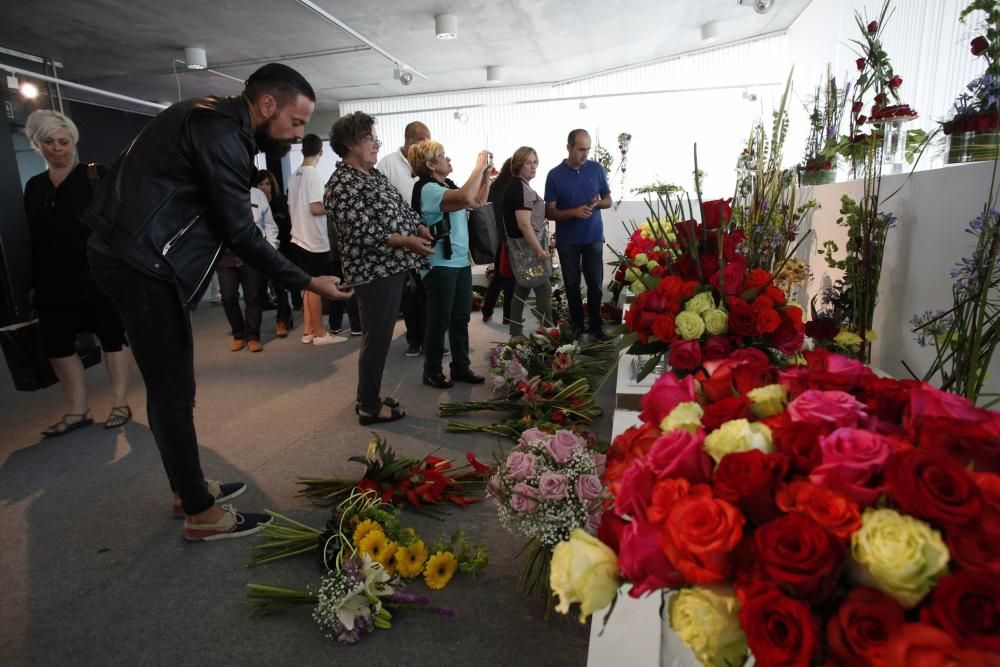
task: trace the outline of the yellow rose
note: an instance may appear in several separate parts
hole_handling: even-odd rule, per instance
[[[844,347],[854,349],[860,348],[862,341],[861,337],[847,329],[843,329],[833,338],[834,342]]]
[[[705,331],[705,324],[701,317],[696,313],[692,311],[683,311],[676,316],[675,321],[675,329],[676,333],[686,340],[694,340],[700,338]]]
[[[732,665],[742,665],[748,649],[746,637],[740,626],[738,615],[739,604],[732,589],[722,586],[703,586],[684,589],[669,599],[669,626],[706,667],[726,667]]]
[[[751,403],[751,410],[755,416],[761,419],[779,414],[785,411],[788,401],[787,389],[778,383],[754,389],[748,392],[747,396]]]
[[[696,402],[684,402],[677,405],[662,421],[660,425],[661,430],[665,433],[675,430],[683,429],[694,433],[702,426],[701,421],[703,410],[700,404]]]
[[[647,290],[646,286],[641,280],[637,279],[631,283],[630,288],[633,294],[637,295],[641,294]]]
[[[635,266],[644,266],[648,261],[648,256],[644,253],[638,253],[633,259]]]
[[[641,272],[637,268],[633,267],[629,267],[625,273],[625,281],[631,283],[641,278]]]
[[[725,334],[728,330],[728,315],[727,311],[720,309],[711,309],[702,314],[707,332],[711,335]]]
[[[718,463],[726,454],[748,451],[752,449],[757,449],[765,453],[771,453],[773,449],[771,431],[765,424],[751,423],[745,419],[737,419],[728,421],[707,436],[704,445],[705,451]]]
[[[690,311],[701,315],[706,312],[715,308],[715,300],[710,292],[700,292],[692,297],[686,302],[684,307],[685,311]]]
[[[932,590],[938,577],[945,574],[950,554],[939,533],[926,523],[890,509],[869,509],[863,513],[861,528],[852,535],[850,571],[853,579],[862,585],[877,588],[896,599],[905,609],[914,607]]]
[[[616,555],[608,546],[581,529],[573,529],[569,540],[561,542],[554,548],[550,565],[550,588],[561,598],[555,610],[567,614],[571,603],[581,603],[579,618],[581,624],[594,612],[610,604],[617,594],[620,583],[618,576],[619,570]]]

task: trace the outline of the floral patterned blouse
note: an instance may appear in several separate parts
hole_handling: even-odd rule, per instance
[[[337,243],[346,281],[353,283],[365,283],[413,269],[422,270],[428,268],[426,259],[404,248],[390,247],[387,240],[391,234],[407,236],[416,235],[416,226],[422,223],[420,215],[415,212],[383,174],[374,168],[367,174],[341,161],[325,186],[324,203],[328,218],[332,221],[337,234]]]

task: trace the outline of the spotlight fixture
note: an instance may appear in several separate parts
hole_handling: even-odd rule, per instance
[[[196,47],[188,47],[184,49],[184,58],[185,64],[188,69],[199,70],[207,69],[207,57],[205,49]]]
[[[36,98],[39,94],[39,90],[36,84],[26,81],[20,85],[20,92],[25,98],[32,99]]]
[[[468,122],[468,115],[464,112],[456,110],[453,115],[454,119],[458,120],[460,122],[464,123]]]
[[[744,90],[742,94],[742,98],[752,103],[756,102],[758,99],[758,95],[750,90]]]
[[[486,75],[487,83],[491,85],[496,85],[502,83],[504,74],[503,68],[500,66],[488,66],[486,69]]]
[[[402,85],[407,86],[411,84],[413,80],[413,73],[404,67],[399,67],[393,70],[393,78],[398,80]]]
[[[700,29],[701,39],[702,44],[709,44],[718,41],[719,37],[719,24],[714,21],[703,24]]]
[[[581,99],[579,103],[579,109],[582,110],[587,110],[588,108],[586,101]]]
[[[458,20],[457,16],[449,14],[440,14],[435,17],[435,33],[438,40],[451,40],[457,38],[458,26]]]
[[[763,14],[767,13],[773,9],[776,0],[738,0],[738,6],[750,6],[759,14]]]

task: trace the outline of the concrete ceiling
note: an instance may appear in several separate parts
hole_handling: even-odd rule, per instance
[[[787,29],[811,0],[776,0],[773,10],[762,16],[732,0],[470,0],[395,0],[372,2],[316,0],[317,4],[425,76],[405,87],[392,78],[393,64],[346,33],[323,20],[295,0],[36,0],[5,3],[0,31],[0,46],[63,62],[62,78],[146,100],[171,101],[181,98],[207,94],[235,94],[242,88],[240,82],[206,71],[173,70],[173,59],[183,59],[184,46],[205,47],[210,68],[243,81],[262,62],[281,61],[301,71],[317,90],[319,109],[334,109],[341,100],[484,88],[486,65],[502,65],[505,71],[504,85],[522,85],[558,81],[703,48],[698,29],[709,20],[719,22],[721,44]],[[434,15],[452,13],[459,17],[459,39],[443,41],[434,38]],[[0,62],[14,63],[9,56],[0,53]]]

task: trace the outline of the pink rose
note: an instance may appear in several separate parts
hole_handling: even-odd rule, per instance
[[[589,474],[582,474],[577,480],[575,486],[576,495],[581,501],[585,502],[597,499],[602,495],[603,487],[600,478],[595,475]]]
[[[664,552],[660,545],[662,530],[661,525],[633,519],[622,531],[618,554],[618,563],[622,573],[632,584],[630,596],[637,598],[647,592],[667,588],[677,587],[685,583],[685,579],[676,569]]]
[[[646,458],[646,463],[657,479],[680,477],[686,479],[692,484],[711,481],[713,466],[712,458],[703,450],[704,432],[699,429],[695,434],[684,430],[676,430],[665,434],[655,441]]]
[[[535,511],[537,507],[538,490],[523,482],[519,482],[512,490],[510,501],[511,508],[516,512],[520,514],[529,514]]]
[[[623,474],[618,493],[615,498],[615,511],[620,515],[636,518],[646,518],[646,509],[651,503],[654,484],[656,483],[656,477],[643,460],[635,459],[629,465]]]
[[[809,390],[802,393],[789,404],[787,411],[793,421],[809,423],[824,426],[832,426],[837,428],[857,426],[860,420],[867,418],[864,405],[848,393],[838,391]]]
[[[543,499],[557,501],[565,498],[568,490],[568,482],[566,477],[562,474],[550,472],[546,472],[539,477],[538,486],[539,493]]]
[[[547,440],[550,436],[549,434],[536,428],[531,428],[524,431],[521,436],[520,441],[524,443],[543,442]]]
[[[688,376],[681,380],[674,374],[668,372],[659,377],[650,389],[641,400],[642,411],[639,417],[644,422],[659,425],[662,421],[679,403],[694,401],[696,395],[694,378]]]
[[[581,439],[570,431],[563,430],[559,430],[549,440],[546,444],[547,449],[557,463],[566,463],[578,449],[582,448],[584,444]]]
[[[712,360],[721,360],[727,358],[732,351],[732,345],[728,336],[717,335],[711,337],[706,340],[702,347],[703,360],[707,361]]]
[[[840,428],[829,435],[820,437],[821,464],[814,469],[808,478],[814,483],[845,495],[863,508],[875,502],[882,490],[882,472],[894,448],[889,439],[876,433],[854,428]]]
[[[513,450],[506,460],[506,465],[508,469],[508,478],[514,481],[522,481],[533,477],[535,473],[536,457],[532,454]]]
[[[585,530],[592,535],[596,535],[601,525],[603,513],[603,510],[599,509],[598,510],[590,514],[584,527]]]

